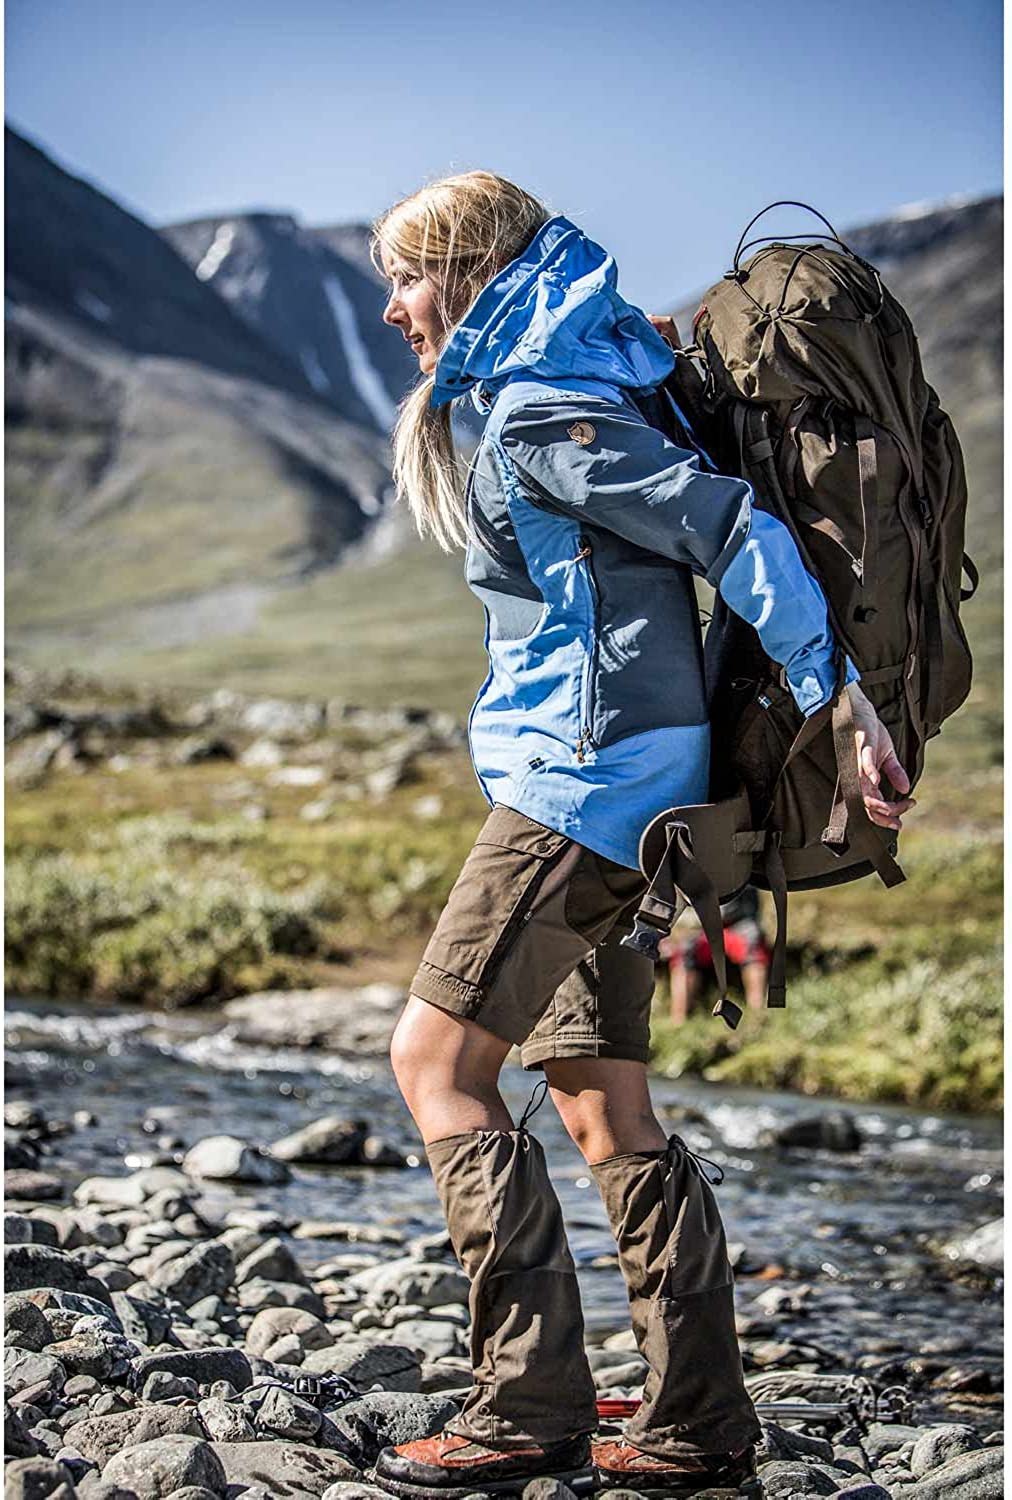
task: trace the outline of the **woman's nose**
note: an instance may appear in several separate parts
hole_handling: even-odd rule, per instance
[[[382,312],[382,321],[396,327],[399,318],[403,316],[403,310],[400,305],[396,293],[392,292]]]

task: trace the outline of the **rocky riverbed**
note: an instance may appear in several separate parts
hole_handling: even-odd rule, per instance
[[[166,1017],[12,1002],[8,1012],[5,1424],[8,1496],[25,1500],[369,1499],[369,1470],[381,1446],[438,1431],[468,1382],[466,1283],[450,1253],[424,1157],[382,1058],[270,1046],[243,1015]],[[795,1097],[658,1081],[654,1096],[665,1119],[727,1174],[719,1190],[736,1274],[739,1329],[748,1384],[764,1421],[760,1474],[768,1500],[820,1494],[858,1500],[984,1500],[1002,1495],[1000,1293],[1000,1127],[997,1121],[886,1108],[842,1110]],[[636,1398],[644,1371],[624,1318],[625,1299],[600,1202],[548,1105],[532,1121],[550,1156],[581,1275],[591,1366],[601,1396]],[[505,1090],[512,1107],[526,1101],[533,1078],[509,1069]],[[537,1485],[527,1500],[550,1500]]]

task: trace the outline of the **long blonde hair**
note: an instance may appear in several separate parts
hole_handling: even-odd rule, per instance
[[[545,205],[512,182],[492,172],[477,170],[436,180],[395,204],[372,225],[371,256],[378,269],[380,248],[410,265],[431,282],[447,339],[478,294],[499,270],[517,257],[551,215]],[[466,544],[467,536],[463,479],[452,436],[449,402],[435,409],[429,404],[435,378],[428,374],[401,401],[392,438],[397,497],[407,501],[420,536],[431,534],[445,552]]]

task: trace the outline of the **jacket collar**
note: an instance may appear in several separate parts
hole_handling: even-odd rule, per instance
[[[616,290],[617,270],[614,259],[564,216],[556,216],[543,225],[522,253],[486,285],[457,325],[437,361],[431,405],[437,408],[480,383],[475,405],[490,399],[513,378],[553,380],[568,377],[596,379],[641,393],[655,388],[673,368],[673,353],[640,309],[625,301]]]

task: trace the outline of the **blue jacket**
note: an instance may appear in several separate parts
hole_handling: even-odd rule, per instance
[[[469,472],[467,581],[485,607],[489,671],[469,717],[469,742],[476,773],[487,802],[506,804],[624,865],[637,869],[639,834],[667,806],[708,800],[709,744],[700,627],[692,574],[704,576],[733,609],[756,627],[765,651],[782,666],[798,707],[807,715],[828,700],[836,683],[837,653],[820,587],[804,568],[788,530],[753,504],[747,482],[714,473],[698,452],[677,446],[645,420],[630,397],[654,389],[672,369],[673,355],[642,312],[618,295],[614,259],[561,215],[546,223],[523,252],[481,291],[445,346],[437,365],[432,403],[438,406],[468,391],[487,420]]]

